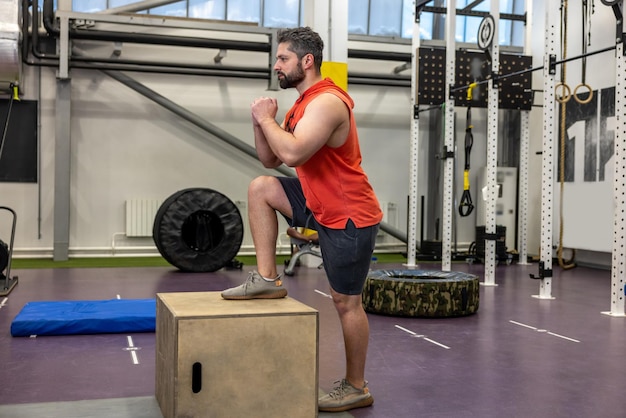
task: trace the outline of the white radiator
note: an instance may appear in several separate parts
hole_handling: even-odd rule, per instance
[[[126,201],[126,237],[152,237],[153,226],[156,214],[161,205],[161,201],[156,199],[130,199]]]

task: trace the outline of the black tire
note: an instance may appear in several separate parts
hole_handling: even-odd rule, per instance
[[[453,272],[418,270],[373,270],[368,273],[363,291],[363,306],[367,312],[394,316],[417,317],[453,317],[469,315],[475,313],[479,306],[479,279],[476,275],[459,272]]]
[[[223,267],[234,258],[240,249],[243,238],[243,222],[239,211],[235,204],[224,195],[214,190],[206,188],[189,188],[175,193],[163,202],[156,215],[153,230],[153,239],[161,255],[170,263],[182,271],[193,272],[211,272],[216,271]]]

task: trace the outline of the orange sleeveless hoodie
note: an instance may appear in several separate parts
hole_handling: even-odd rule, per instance
[[[378,200],[361,165],[361,156],[356,125],[353,113],[354,102],[348,94],[336,85],[329,77],[308,88],[296,101],[292,108],[286,114],[286,129],[293,132],[297,123],[303,116],[307,105],[317,96],[324,93],[331,93],[340,98],[348,107],[350,116],[350,127],[347,140],[342,146],[335,148],[324,146],[306,162],[295,168],[302,186],[307,206],[320,224],[333,229],[344,229],[349,219],[359,228],[371,226],[379,223],[383,216]]]

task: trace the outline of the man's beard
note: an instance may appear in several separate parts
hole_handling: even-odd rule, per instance
[[[305,74],[300,64],[298,64],[296,70],[289,74],[283,73],[278,73],[283,75],[283,79],[279,79],[279,84],[282,89],[287,89],[293,87],[295,87],[301,82],[305,79]]]

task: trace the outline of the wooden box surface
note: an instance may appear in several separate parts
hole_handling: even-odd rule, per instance
[[[156,397],[165,418],[210,417],[317,417],[318,377],[318,311],[291,298],[260,300],[223,300],[219,292],[157,293],[156,338]]]

